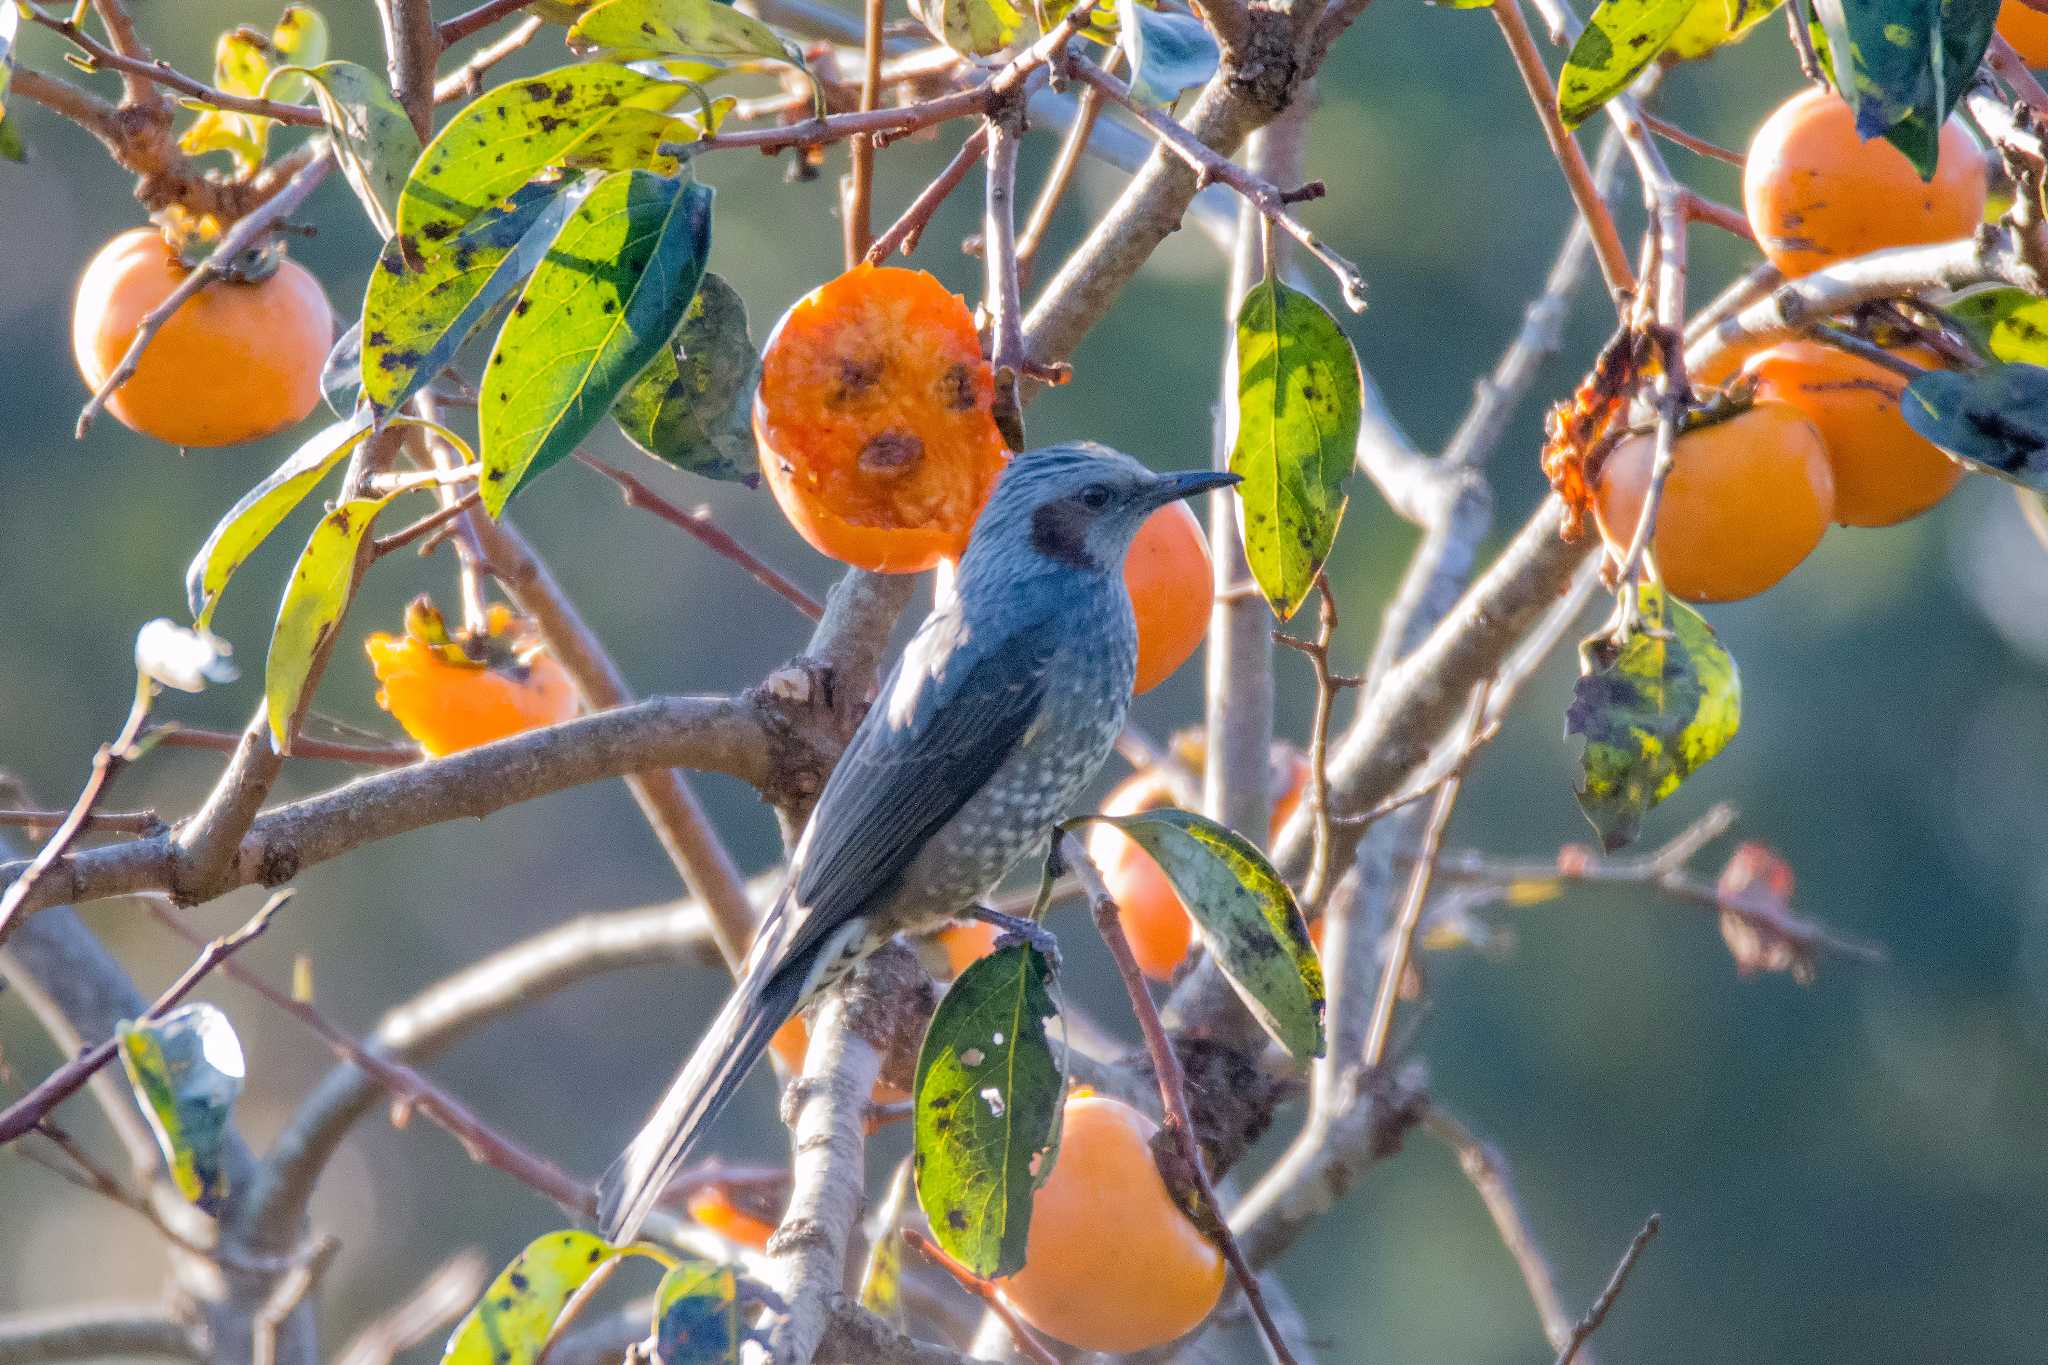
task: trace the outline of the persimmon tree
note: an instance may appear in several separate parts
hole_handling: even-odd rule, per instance
[[[1455,948],[1491,910],[1621,880],[1713,915],[1739,969],[1812,977],[1824,958],[1876,955],[1792,911],[1790,869],[1759,843],[1742,846],[1716,881],[1692,869],[1733,815],[1716,806],[1650,854],[1623,854],[1645,815],[1737,736],[1738,667],[1695,605],[1768,590],[1836,521],[1882,525],[1919,513],[1967,476],[2005,478],[2037,516],[2048,469],[2044,93],[1988,0],[1788,0],[1782,54],[1812,82],[1750,151],[1744,208],[1713,202],[1672,169],[1666,150],[1741,161],[1650,111],[1663,71],[1747,38],[1781,8],[1761,0],[1528,0],[1489,6],[1578,213],[1539,300],[1442,451],[1416,450],[1363,377],[1341,316],[1365,308],[1368,275],[1311,228],[1314,82],[1330,51],[1370,18],[1365,0],[1101,0],[1020,8],[1001,0],[938,0],[855,15],[808,0],[496,0],[441,18],[422,0],[378,0],[384,51],[337,54],[312,7],[220,34],[213,72],[184,73],[151,56],[146,9],[0,0],[0,150],[19,159],[24,100],[84,126],[128,173],[161,231],[127,241],[78,321],[85,426],[103,413],[174,441],[235,440],[300,423],[298,450],[192,540],[188,621],[154,621],[137,637],[135,704],[66,809],[6,812],[40,842],[0,871],[0,967],[73,1058],[0,1104],[0,1143],[34,1144],[71,1177],[151,1218],[173,1252],[173,1307],[0,1318],[0,1360],[110,1353],[307,1363],[335,1353],[313,1314],[326,1254],[308,1202],[339,1142],[385,1101],[441,1129],[532,1200],[533,1244],[490,1283],[460,1269],[398,1307],[352,1359],[383,1359],[447,1329],[449,1361],[1055,1359],[1056,1339],[1162,1359],[1248,1311],[1276,1360],[1315,1355],[1270,1264],[1412,1134],[1455,1150],[1516,1257],[1551,1350],[1579,1361],[1657,1226],[1652,1218],[1583,1316],[1566,1307],[1493,1149],[1441,1106],[1401,1039],[1425,952]],[[435,1051],[586,976],[697,951],[738,964],[775,871],[748,882],[691,792],[689,772],[724,773],[754,787],[792,841],[874,690],[920,573],[951,558],[1044,387],[1094,382],[1071,359],[1159,245],[1195,216],[1233,245],[1212,283],[1233,324],[1215,460],[1245,477],[1210,507],[1207,543],[1176,509],[1131,563],[1147,687],[1187,660],[1207,619],[1205,711],[1175,743],[1124,736],[1137,776],[1099,816],[1076,812],[1010,911],[1080,896],[1116,962],[1144,1051],[1107,1056],[1039,944],[949,930],[938,952],[891,946],[778,1041],[794,1155],[786,1165],[693,1167],[636,1245],[587,1233],[591,1185],[473,1112],[430,1073]],[[290,884],[306,869],[406,833],[612,778],[626,781],[691,897],[678,911],[592,913],[474,962],[357,1038],[235,954],[289,917]],[[620,486],[623,517],[653,513],[742,567],[815,626],[789,664],[725,695],[636,697],[515,520],[521,490],[579,461]],[[1533,866],[1442,847],[1460,788],[1532,673],[1604,594],[1613,608],[1584,642],[1558,766],[1600,839]],[[847,269],[761,333],[719,266],[719,166],[747,152],[838,175]],[[1605,281],[1615,332],[1553,411],[1541,459],[1554,489],[1488,559],[1491,460],[1586,268]],[[602,424],[691,476],[757,484],[845,574],[820,604],[723,529],[586,448]],[[236,1021],[187,997],[216,972],[242,981],[338,1058],[264,1151],[239,1132]],[[335,733],[313,706],[364,575],[419,576],[452,563],[459,623],[423,600],[368,648],[403,743]],[[1333,667],[1333,643],[1366,634],[1330,591],[1327,562],[1348,500],[1374,496],[1423,531],[1358,677]],[[327,327],[287,243],[311,190],[338,173],[384,244],[362,302],[346,301],[314,392],[303,380]],[[242,734],[180,730],[162,691],[235,684],[212,614],[224,592],[276,594],[280,605]],[[132,896],[195,945],[192,967],[153,1001],[67,905]],[[105,807],[122,774],[168,743],[226,754],[207,799],[168,822]],[[979,184],[984,207],[974,307],[904,266],[941,203]],[[1064,260],[1044,253],[1045,229],[1085,157],[1130,173]],[[1757,242],[1761,263],[1712,301],[1688,294],[1688,238],[1698,230]],[[936,180],[902,205],[878,201],[874,165],[913,132],[958,149]],[[127,1147],[123,1171],[66,1134],[61,1109],[89,1087]],[[207,942],[186,912],[252,885],[280,889],[240,931]],[[285,582],[254,582],[242,566],[304,506],[312,526]],[[364,776],[295,801],[272,796],[286,765],[308,756],[361,764]],[[654,1261],[660,1286],[623,1316],[582,1311],[615,1269]],[[1313,724],[1299,751],[1274,744],[1280,686],[1311,688]],[[905,1121],[915,1156],[891,1177],[863,1159],[872,1127]],[[82,77],[17,62],[24,27],[57,34]],[[268,387],[224,429],[201,420],[221,377]],[[498,80],[497,63],[532,44],[561,58],[538,74]],[[1060,142],[1041,182],[1018,173],[1027,138]],[[1648,226],[1632,248],[1609,204],[1639,194]],[[1289,1138],[1270,1163],[1246,1155],[1275,1121]],[[1123,1236],[1155,1288],[1137,1312]],[[255,332],[260,362],[209,349]]]

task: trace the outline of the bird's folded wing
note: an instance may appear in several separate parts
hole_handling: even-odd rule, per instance
[[[784,963],[803,960],[806,950],[832,929],[893,895],[906,868],[930,839],[984,785],[1019,744],[1041,712],[1060,635],[1057,613],[1011,632],[967,632],[957,619],[934,615],[905,652],[829,780],[813,815],[795,881],[792,909],[801,917],[780,957]]]

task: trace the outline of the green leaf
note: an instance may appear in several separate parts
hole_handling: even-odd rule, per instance
[[[512,294],[538,266],[589,185],[579,176],[528,183],[420,259],[407,252],[402,236],[387,242],[374,268],[365,297],[362,325],[361,368],[363,391],[379,414],[395,413],[446,367],[490,310]]]
[[[1310,297],[1269,278],[1250,289],[1237,316],[1238,426],[1229,469],[1242,476],[1243,533],[1250,569],[1278,617],[1288,619],[1300,607],[1332,545],[1345,507],[1344,483],[1353,465],[1362,409],[1362,385],[1356,352],[1336,321]]]
[[[363,399],[361,351],[362,324],[359,320],[350,325],[337,339],[323,365],[320,383],[323,398],[335,416],[347,418],[353,415]]]
[[[567,455],[601,421],[620,392],[660,353],[683,319],[703,273],[709,246],[713,191],[700,183],[636,171],[608,176],[580,204],[533,275],[500,334],[483,377],[480,404],[483,505],[495,517],[513,493]]]
[[[549,166],[573,166],[611,170],[643,166],[655,159],[661,142],[691,140],[696,128],[671,114],[682,101],[696,98],[690,85],[613,63],[595,62],[569,66],[491,88],[457,114],[421,154],[398,202],[398,242],[407,259],[418,261]]]
[[[2026,488],[2048,491],[2048,368],[2026,363],[1995,363],[1970,371],[1927,370],[1908,385],[1901,400],[1901,412],[1909,426],[1925,438],[1974,467]]]
[[[15,122],[4,115],[0,115],[0,157],[18,164],[26,162],[29,158],[28,146],[22,138]]]
[[[284,64],[280,71],[272,71],[261,84],[270,98],[289,103],[301,102],[308,91],[307,69],[318,67],[325,63],[329,45],[329,29],[324,17],[315,9],[293,4],[285,9],[271,36],[274,55]]]
[[[224,589],[234,573],[320,481],[371,433],[368,413],[333,422],[302,444],[286,461],[242,496],[217,523],[186,572],[186,592],[196,626],[207,627]]]
[[[279,607],[266,665],[265,693],[274,749],[280,753],[290,753],[290,740],[312,695],[308,685],[316,662],[323,657],[349,603],[373,543],[369,535],[377,515],[396,494],[355,499],[331,508],[317,525],[295,566]]]
[[[308,68],[283,68],[278,75],[299,72],[310,85],[333,137],[337,162],[380,235],[388,238],[394,234],[400,195],[422,147],[410,119],[381,76],[354,62],[335,61]]]
[[[2048,366],[2048,300],[2039,299],[2017,288],[2001,287],[1974,292],[1957,299],[1945,309],[1988,356],[2001,361]]]
[[[654,1365],[738,1365],[745,1329],[741,1319],[738,1279],[730,1267],[699,1260],[684,1260],[667,1272],[656,1290],[654,1305]]]
[[[1045,956],[1029,944],[1014,944],[997,950],[966,968],[940,1002],[921,1047],[914,1086],[914,1170],[918,1197],[940,1246],[983,1278],[1014,1273],[1024,1262],[1033,1190],[1049,1174],[1064,1084],[1046,1035],[1046,1022],[1058,1012],[1049,990],[1052,968]]]
[[[123,1022],[116,1027],[117,1049],[131,1085],[162,1150],[173,1181],[181,1195],[211,1215],[219,1212],[229,1191],[223,1158],[233,1106],[242,1088],[246,1068],[241,1045],[225,1015],[209,1004],[184,1005],[153,1021]]]
[[[907,1159],[899,1162],[884,1197],[867,1222],[868,1250],[859,1283],[859,1305],[901,1330],[905,1322],[902,1290],[904,1242],[901,1231],[902,1216],[911,1190],[911,1161]]]
[[[1680,59],[1696,59],[1744,39],[1755,27],[1780,9],[1785,0],[1693,0],[1690,10],[1665,45],[1664,54]]]
[[[1580,806],[1610,852],[1632,841],[1646,812],[1678,789],[1683,780],[1718,754],[1736,734],[1740,723],[1740,683],[1736,665],[1703,617],[1684,603],[1668,598],[1660,586],[1646,581],[1636,586],[1640,626],[1622,642],[1598,635],[1582,646],[1582,672],[1566,715],[1566,733],[1586,738],[1577,792]]]
[[[1129,63],[1129,87],[1134,98],[1153,106],[1170,106],[1185,90],[1205,84],[1217,70],[1221,50],[1202,22],[1190,15],[1148,8],[1134,0],[1117,0],[1119,39]]]
[[[752,482],[757,478],[758,454],[750,415],[761,371],[759,354],[750,337],[744,300],[718,274],[706,272],[677,332],[613,405],[613,416],[629,439],[646,452],[684,469],[714,478]]]
[[[610,0],[584,12],[567,35],[571,43],[631,56],[700,56],[722,58],[762,58],[784,61],[808,72],[801,49],[766,24],[716,0]]]
[[[954,51],[973,57],[987,57],[1003,50],[1015,40],[1023,24],[1023,14],[1007,0],[909,0],[910,9],[932,35]]]
[[[1938,131],[1972,80],[1988,46],[1999,6],[1998,0],[1815,0],[1814,14],[1826,37],[1837,85],[1856,110],[1858,131],[1865,138],[1885,136],[1916,166],[1924,180],[1932,178],[1938,152]],[[1842,72],[1840,54],[1848,54],[1848,73]]]
[[[19,163],[27,161],[27,148],[20,135],[18,124],[9,119],[6,112],[6,99],[15,60],[21,14],[19,7],[11,3],[0,3],[0,157]]]
[[[1255,846],[1227,827],[1191,812],[1168,808],[1122,817],[1083,817],[1112,825],[1139,844],[1164,873],[1193,920],[1207,950],[1259,1023],[1292,1057],[1302,1061],[1323,1055],[1325,994],[1321,968],[1301,912],[1290,889]]]
[[[1693,0],[1601,0],[1569,53],[1558,79],[1557,109],[1566,128],[1576,127],[1613,97],[1622,92],[1658,54],[1689,13]]]
[[[451,1335],[441,1358],[445,1365],[530,1365],[537,1360],[554,1324],[571,1295],[604,1265],[626,1252],[591,1233],[573,1229],[549,1233],[531,1242],[497,1277]]]

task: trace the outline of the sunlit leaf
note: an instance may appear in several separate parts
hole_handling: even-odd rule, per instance
[[[690,85],[614,63],[585,62],[492,87],[458,113],[421,154],[400,196],[396,242],[409,260],[420,260],[549,166],[622,169],[648,165],[662,142],[691,140],[695,127],[673,113],[680,106],[699,102]]]
[[[1628,86],[1656,56],[1686,17],[1693,0],[1600,0],[1568,55],[1557,82],[1557,108],[1565,127],[1575,127]]]
[[[1205,84],[1214,74],[1220,60],[1220,49],[1204,24],[1191,15],[1147,8],[1133,0],[1118,0],[1119,39],[1128,60],[1130,90],[1135,98],[1154,106],[1170,106],[1185,90]]]
[[[1015,40],[1023,24],[1023,14],[1007,0],[909,0],[911,10],[933,36],[953,50],[969,56],[986,57],[1001,51]]]
[[[16,55],[19,27],[21,19],[19,6],[11,3],[0,3],[0,157],[19,163],[27,160],[27,149],[20,136],[18,125],[7,115],[7,97]]]
[[[1995,363],[1967,371],[1927,370],[1909,384],[1901,400],[1901,412],[1910,427],[1940,448],[1978,468],[2027,488],[2048,492],[2048,368],[2026,363]]]
[[[649,453],[686,470],[716,478],[752,481],[758,469],[758,455],[751,418],[752,399],[760,378],[760,356],[749,335],[744,301],[719,275],[706,272],[678,331],[613,405],[613,416],[630,440]]]
[[[371,433],[369,416],[364,414],[333,422],[303,443],[286,461],[243,495],[215,526],[186,572],[186,592],[196,626],[207,626],[229,579],[298,504]]]
[[[299,720],[312,698],[309,683],[315,663],[323,657],[349,603],[373,542],[369,535],[377,515],[395,494],[380,497],[352,499],[329,510],[318,524],[295,565],[280,604],[266,663],[265,693],[274,749],[287,754]]]
[[[318,11],[304,5],[292,5],[285,9],[271,36],[274,55],[284,72],[271,72],[261,85],[272,99],[288,103],[299,103],[309,90],[305,70],[325,64],[329,45],[328,23]]]
[[[363,305],[362,390],[379,413],[391,413],[404,405],[453,360],[464,342],[496,305],[510,297],[539,265],[588,186],[580,176],[531,182],[484,212],[458,234],[417,259],[409,257],[401,237],[387,243],[372,272]]]
[[[1046,1034],[1046,1022],[1057,1013],[1050,991],[1051,964],[1034,946],[1013,943],[968,966],[940,1002],[921,1047],[914,1089],[914,1167],[917,1195],[939,1245],[980,1276],[991,1277],[1015,1272],[1023,1264],[1033,1190],[1049,1171],[1064,1083]]]
[[[737,1365],[746,1332],[741,1320],[739,1286],[732,1268],[704,1261],[685,1260],[667,1272],[656,1291],[654,1303],[654,1365]]]
[[[16,121],[0,113],[0,158],[17,163],[25,163],[29,157],[28,147],[20,134]]]
[[[606,414],[622,390],[662,351],[682,320],[701,280],[709,247],[713,191],[700,183],[637,171],[609,176],[582,201],[536,270],[501,331],[483,377],[480,410],[483,504],[494,517],[513,493],[567,455]]]
[[[246,1069],[241,1045],[225,1015],[209,1004],[190,1004],[178,1008],[153,1021],[124,1022],[116,1028],[118,1051],[129,1080],[163,1152],[172,1180],[181,1195],[208,1213],[218,1213],[229,1191],[223,1158],[233,1107],[242,1087]]]
[[[1691,7],[1664,47],[1664,54],[1681,59],[1696,59],[1744,39],[1753,29],[1780,9],[1785,0],[1692,0]]]
[[[311,87],[333,136],[337,162],[380,235],[389,238],[394,232],[400,195],[422,147],[411,121],[381,76],[356,63],[338,60],[310,68],[285,68],[279,75],[300,71]]]
[[[1946,310],[1987,354],[2000,361],[2048,365],[2048,302],[2016,288],[2002,287],[1978,291],[1953,301]]]
[[[1184,810],[1164,808],[1127,816],[1086,818],[1112,825],[1141,846],[1159,866],[1193,920],[1207,951],[1262,1027],[1298,1061],[1323,1055],[1325,994],[1321,968],[1301,912],[1289,888],[1254,845],[1223,825]]]
[[[202,112],[179,138],[180,149],[189,155],[197,156],[216,151],[226,152],[233,158],[239,175],[251,175],[262,163],[271,120],[256,118],[235,112],[209,109]]]
[[[1577,789],[1580,806],[1610,852],[1633,840],[1644,815],[1726,746],[1739,729],[1741,698],[1737,666],[1704,619],[1686,604],[1669,598],[1658,585],[1645,581],[1636,586],[1640,626],[1620,644],[1603,634],[1583,645],[1581,673],[1566,715],[1566,733],[1586,739]]]
[[[574,1229],[549,1233],[533,1241],[495,1279],[472,1310],[457,1324],[442,1354],[443,1365],[534,1365],[569,1297],[608,1262],[627,1252],[591,1233]]]
[[[801,49],[761,21],[717,0],[609,0],[585,11],[572,28],[567,38],[574,44],[632,56],[698,56],[732,58],[763,58],[784,61],[807,70]]]
[[[1299,608],[1329,552],[1345,507],[1344,483],[1352,468],[1363,407],[1359,363],[1350,342],[1333,318],[1311,297],[1269,278],[1249,290],[1236,320],[1237,428],[1229,468],[1241,476],[1242,531],[1252,574],[1277,615],[1286,620]]]
[[[862,1307],[900,1328],[905,1321],[901,1294],[904,1244],[900,1224],[912,1187],[910,1159],[900,1162],[884,1196],[867,1223],[868,1249],[859,1284],[859,1301]]]

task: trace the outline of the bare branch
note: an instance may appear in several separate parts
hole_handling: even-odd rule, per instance
[[[171,1318],[162,1305],[112,1302],[34,1313],[26,1313],[0,1318],[0,1365],[40,1365],[44,1362],[97,1359],[112,1356],[135,1356],[202,1362],[209,1356],[194,1329]]]
[[[1024,445],[1020,391],[1026,363],[1021,321],[1022,310],[1015,229],[1015,207],[1019,145],[1023,129],[1021,106],[1013,104],[992,111],[985,122],[988,138],[982,246],[986,282],[984,297],[988,312],[989,354],[994,386],[993,417],[1006,442],[1015,450]]]
[[[1003,1324],[1021,1355],[1036,1365],[1060,1365],[1058,1359],[1019,1318],[998,1289],[989,1281],[980,1277],[949,1255],[932,1240],[914,1227],[903,1227],[901,1234],[905,1244],[947,1273],[963,1288],[980,1300]]]
[[[984,124],[973,131],[939,174],[912,202],[892,226],[872,242],[865,257],[869,264],[881,265],[896,250],[907,256],[914,252],[932,217],[984,154],[988,144],[988,127]]]
[[[482,77],[493,67],[525,47],[546,25],[538,15],[528,17],[500,38],[480,49],[455,69],[437,79],[434,86],[433,99],[436,105],[479,97],[482,92]]]
[[[443,48],[451,47],[501,19],[524,10],[534,0],[485,0],[485,2],[440,24],[438,31],[439,42]]]
[[[400,767],[420,761],[422,754],[415,744],[393,742],[381,744],[353,743],[302,737],[294,740],[291,759],[332,761],[372,767]],[[233,753],[242,744],[242,736],[225,732],[193,728],[174,723],[164,723],[146,729],[141,739],[155,747],[196,749]]]
[[[161,60],[124,55],[98,40],[67,18],[60,19],[31,6],[26,12],[29,19],[58,34],[85,53],[91,64],[120,72],[125,76],[150,82],[211,107],[261,117],[294,126],[325,127],[324,118],[318,109],[224,92],[180,72]]]
[[[1660,1230],[1661,1224],[1659,1215],[1652,1213],[1629,1246],[1607,1285],[1586,1315],[1575,1328],[1569,1340],[1557,1357],[1556,1365],[1570,1365],[1579,1354],[1583,1344],[1602,1324],[1622,1291],[1638,1259]]]
[[[468,1309],[488,1282],[490,1269],[480,1253],[471,1247],[446,1260],[402,1300],[368,1324],[344,1347],[338,1358],[339,1365],[390,1365],[401,1354],[432,1339]]]
[[[850,268],[866,256],[873,242],[872,208],[876,142],[872,135],[857,135],[850,142],[851,168],[842,199],[845,264]],[[858,110],[871,111],[877,108],[880,90],[885,16],[883,0],[863,0],[863,72]]]
[[[387,70],[394,98],[407,112],[422,143],[431,139],[436,64],[444,43],[431,14],[430,0],[375,0],[387,55]]]

